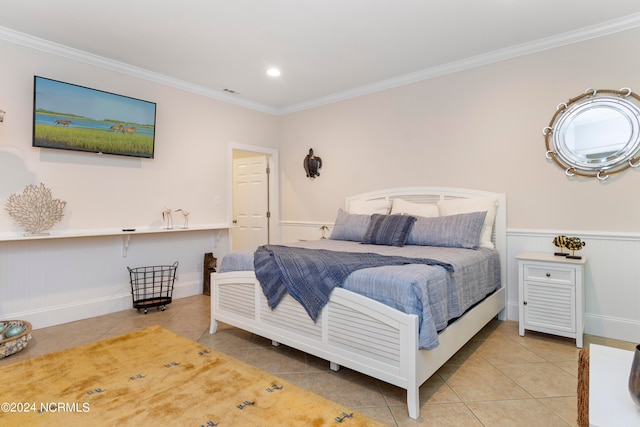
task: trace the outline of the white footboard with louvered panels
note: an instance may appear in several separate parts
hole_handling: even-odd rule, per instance
[[[357,196],[365,201],[382,197],[399,197],[422,203],[435,203],[443,198],[493,197],[499,201],[492,239],[500,254],[502,268],[500,288],[439,333],[439,346],[432,350],[418,350],[418,316],[404,313],[366,297],[341,288],[335,288],[316,322],[310,319],[303,307],[288,294],[273,311],[269,307],[253,271],[239,271],[212,274],[211,304],[211,333],[215,333],[219,321],[229,324],[329,361],[333,370],[343,366],[406,389],[409,416],[415,419],[419,416],[419,387],[470,339],[492,319],[503,313],[506,305],[506,208],[504,194],[457,189],[420,187],[389,190]]]

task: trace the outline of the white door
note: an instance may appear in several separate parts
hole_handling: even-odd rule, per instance
[[[231,229],[231,242],[233,250],[249,249],[269,243],[269,196],[268,163],[267,155],[253,153],[249,156],[243,155],[233,159],[233,196],[233,216],[232,220],[235,227]]]

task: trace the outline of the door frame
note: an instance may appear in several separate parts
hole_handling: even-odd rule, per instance
[[[269,204],[268,208],[270,213],[269,226],[269,243],[276,244],[280,242],[280,227],[279,204],[279,161],[278,150],[270,148],[230,142],[228,145],[228,191],[230,203],[228,204],[227,223],[231,225],[233,218],[233,151],[253,152],[257,154],[262,154],[267,155],[267,162],[270,169],[269,180]]]

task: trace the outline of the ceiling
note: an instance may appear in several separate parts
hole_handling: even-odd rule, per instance
[[[109,67],[275,114],[282,114],[483,64],[640,26],[640,1],[636,0],[398,0],[184,0],[171,2],[152,0],[111,0],[104,2],[81,0],[0,0],[0,38]],[[277,66],[283,74],[276,78],[266,75],[267,68]]]

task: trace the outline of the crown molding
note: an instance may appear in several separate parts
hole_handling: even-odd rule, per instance
[[[232,104],[277,116],[278,110],[273,107],[250,101],[218,91],[138,67],[56,43],[0,26],[0,39],[5,41],[50,54],[106,69],[172,87]]]
[[[313,100],[278,109],[278,114],[283,115],[337,102],[429,79],[510,59],[560,47],[592,39],[635,28],[640,26],[640,13],[615,20],[541,39],[471,57],[374,83]]]
[[[185,81],[59,44],[0,26],[0,39],[9,42],[58,56],[132,76],[243,107],[273,115],[279,116],[301,111],[405,85],[485,65],[576,43],[635,28],[640,26],[640,13],[614,20],[507,48],[494,51],[411,73],[304,102],[284,107],[274,107],[254,102]]]

